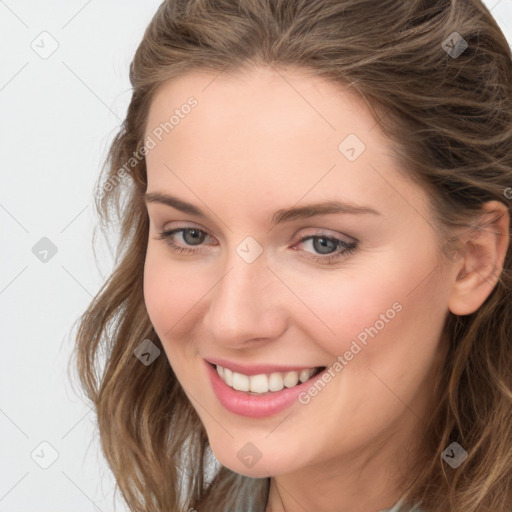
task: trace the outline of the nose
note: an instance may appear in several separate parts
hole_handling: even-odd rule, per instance
[[[224,269],[224,275],[209,293],[209,306],[203,318],[203,326],[213,342],[228,348],[245,348],[247,342],[251,342],[276,339],[286,330],[288,321],[287,307],[285,288],[275,275],[267,266],[264,258],[260,256],[255,262],[247,263],[236,254],[229,261]]]

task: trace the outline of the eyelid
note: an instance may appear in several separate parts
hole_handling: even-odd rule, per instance
[[[331,235],[326,233],[325,230],[316,229],[314,233],[304,234],[290,247],[294,250],[297,250],[295,246],[301,243],[317,238],[322,238],[327,239],[335,243],[335,251],[326,254],[314,253],[307,251],[301,251],[303,259],[314,261],[324,266],[333,265],[345,259],[350,255],[356,252],[359,247],[359,240],[352,238],[353,241],[347,241],[340,237],[345,235]],[[202,232],[207,237],[215,238],[206,231],[199,227],[181,224],[174,228],[169,228],[159,231],[159,235],[155,239],[164,241],[173,253],[187,255],[198,255],[208,253],[207,246],[202,243],[196,245],[182,244],[174,242],[171,238],[171,236],[180,232],[183,237],[183,233],[188,230],[196,230]]]
[[[161,224],[163,226],[159,229],[158,223],[155,223],[155,230],[159,233],[174,231],[178,230],[195,229],[204,232],[208,236],[212,238],[217,238],[211,234],[211,230],[199,224],[193,222],[177,220],[178,221],[165,222]]]
[[[357,238],[325,228],[309,227],[303,227],[297,232],[301,233],[305,230],[312,230],[313,232],[306,234],[294,235],[292,244],[296,244],[301,242],[310,237],[321,237],[323,236],[327,238],[337,239],[348,244],[354,243],[358,245],[359,241]],[[167,227],[169,223],[165,223],[162,229],[158,230],[161,233],[167,233],[171,231],[178,231],[188,229],[196,229],[203,232],[208,236],[212,238],[215,238],[208,230],[202,226],[195,223],[187,223],[187,221],[176,221],[176,227],[173,226]]]
[[[211,239],[216,239],[207,229],[193,225],[192,226],[180,224],[175,227],[173,226],[164,228],[157,231],[161,235],[168,235],[172,233],[178,233],[190,230],[196,230],[200,232],[204,233],[206,239],[210,238]],[[207,245],[213,245],[212,243]],[[202,244],[205,245],[207,244]]]
[[[301,241],[305,238],[312,237],[323,237],[342,240],[348,244],[351,243],[359,243],[359,240],[354,237],[325,228],[303,228],[298,232],[301,233],[305,230],[311,229],[311,233],[297,235],[297,241]]]

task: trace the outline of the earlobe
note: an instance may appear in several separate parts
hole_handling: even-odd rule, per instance
[[[506,206],[498,201],[491,201],[484,204],[476,226],[460,240],[463,246],[462,257],[454,264],[456,275],[448,304],[449,309],[453,314],[461,316],[472,314],[483,304],[494,288],[502,271],[509,244],[510,217]]]

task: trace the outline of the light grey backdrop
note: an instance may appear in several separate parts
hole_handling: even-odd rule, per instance
[[[92,231],[96,221],[93,214],[93,189],[109,143],[121,123],[130,98],[128,75],[129,63],[147,25],[161,0],[88,0],[58,1],[0,0],[0,157],[1,167],[0,210],[2,261],[0,280],[0,321],[2,338],[0,364],[0,512],[81,512],[127,510],[119,496],[113,496],[114,480],[99,451],[93,412],[80,400],[68,381],[67,365],[73,342],[71,328],[111,269],[112,257],[108,250],[100,251],[97,263],[91,247]],[[512,43],[512,0],[485,0],[508,39]]]

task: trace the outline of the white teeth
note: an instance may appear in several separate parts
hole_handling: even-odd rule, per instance
[[[302,369],[299,375],[299,379],[301,383],[305,382],[306,381],[311,377],[312,373],[311,371],[307,369]]]
[[[284,386],[283,378],[280,373],[272,373],[269,378],[268,386],[269,390],[273,392],[283,390]]]
[[[239,391],[258,393],[276,392],[281,390],[285,387],[290,388],[306,381],[315,373],[316,369],[312,368],[299,371],[291,371],[283,373],[275,372],[268,375],[262,374],[247,376],[217,365],[217,372],[222,380],[229,386]]]
[[[249,391],[249,377],[245,375],[234,372],[233,373],[233,381],[232,386],[235,390],[244,391]]]
[[[233,373],[230,369],[226,368],[223,368],[224,372],[224,376],[223,379],[225,382],[227,384],[232,387],[233,385]]]
[[[268,391],[268,377],[264,374],[258,374],[260,375],[249,376],[249,389],[251,392],[264,393]]]
[[[289,371],[291,372],[286,373],[284,380],[284,385],[288,388],[290,388],[298,384],[299,376],[298,372],[294,371]]]

